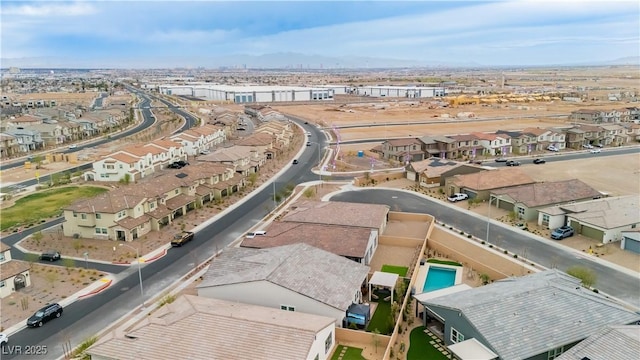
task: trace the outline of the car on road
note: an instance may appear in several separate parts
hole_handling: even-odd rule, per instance
[[[558,148],[552,145],[551,145],[547,147],[547,150],[555,152],[558,152],[559,150]]]
[[[507,159],[502,157],[499,157],[495,159],[495,162],[507,162]]]
[[[560,240],[574,235],[574,229],[570,226],[566,225],[561,227],[554,230],[551,234],[551,238],[556,240]]]
[[[468,163],[471,164],[476,164],[481,165],[483,162],[480,160],[469,160]]]
[[[0,347],[4,347],[9,341],[9,337],[5,334],[4,333],[0,333]]]
[[[591,149],[590,152],[590,153],[594,154],[602,152],[601,151],[601,149],[599,148],[593,148],[595,149]]]
[[[506,166],[520,166],[520,162],[518,161],[510,160],[506,162]]]
[[[294,159],[292,163],[293,165],[294,163],[294,165],[299,163],[297,159]]]
[[[254,238],[257,236],[262,236],[266,235],[266,231],[262,230],[257,230],[259,231],[250,232],[244,237],[249,239]]]
[[[174,235],[174,237],[171,242],[171,246],[174,247],[180,247],[185,244],[193,240],[194,236],[195,236],[194,232],[187,231],[183,231],[180,233],[178,233]]]
[[[307,142],[306,145],[307,146],[311,146],[311,142]]]
[[[469,198],[468,194],[460,193],[455,193],[447,199],[451,202],[455,202],[465,200]]]
[[[69,146],[69,149],[76,149],[77,147],[77,145],[75,144],[73,144]]]
[[[44,261],[52,261],[50,262],[56,261],[61,259],[61,255],[58,251],[54,250],[51,250],[44,252],[40,255],[40,259]]]
[[[63,310],[62,306],[56,303],[52,303],[54,304],[49,304],[43,307],[34,313],[26,322],[27,326],[32,327],[41,327],[45,323],[55,318],[59,318],[62,314]]]
[[[533,164],[545,164],[546,162],[547,161],[541,158],[537,158],[533,160]]]

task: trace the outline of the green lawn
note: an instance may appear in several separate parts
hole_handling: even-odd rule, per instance
[[[17,200],[13,206],[2,210],[2,215],[0,221],[0,229],[3,230],[18,224],[26,225],[31,223],[35,223],[43,219],[51,217],[61,213],[61,208],[67,206],[77,200],[83,198],[90,198],[109,190],[101,187],[81,186],[70,186],[42,191],[29,195]]]
[[[429,341],[434,340],[424,332],[424,326],[420,326],[412,330],[410,336],[410,343],[407,355],[407,360],[420,360],[424,359],[437,360],[447,360],[447,357],[429,343]]]
[[[405,277],[407,273],[408,269],[407,267],[391,265],[384,264],[386,265],[383,265],[381,271],[384,272],[389,273],[393,273],[397,274],[401,277]]]
[[[427,261],[428,263],[441,264],[446,265],[457,266],[461,267],[463,265],[459,263],[454,261],[441,260],[437,259],[428,259]]]
[[[389,335],[393,330],[393,325],[389,323],[389,319],[391,311],[391,306],[389,301],[383,301],[380,299],[376,308],[375,312],[370,321],[367,327],[367,331],[373,332],[376,328],[382,335]]]
[[[343,348],[346,348],[346,352],[344,354],[341,359],[344,360],[367,360],[361,354],[363,350],[363,349],[353,347],[349,347],[341,345],[339,345],[333,355],[331,359],[332,360],[336,360],[340,359],[340,355],[342,351]]]

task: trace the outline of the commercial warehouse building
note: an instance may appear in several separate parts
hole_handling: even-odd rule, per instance
[[[191,96],[207,100],[222,101],[236,103],[258,103],[281,102],[308,101],[329,101],[334,99],[334,90],[329,88],[304,87],[282,86],[241,86],[219,85],[160,85],[159,92],[166,95]]]
[[[445,87],[410,86],[393,86],[371,85],[360,86],[334,85],[324,85],[320,87],[332,89],[336,95],[348,94],[361,96],[380,97],[405,98],[431,98],[442,97],[448,94]]]

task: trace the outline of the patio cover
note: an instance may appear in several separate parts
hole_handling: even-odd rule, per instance
[[[448,346],[448,348],[458,359],[465,360],[492,360],[498,358],[498,355],[496,354],[474,338],[473,338],[457,343]]]
[[[433,291],[417,294],[413,296],[417,301],[421,303],[430,299],[463,291],[468,290],[473,288],[465,284],[460,284],[453,286]]]
[[[390,288],[391,292],[391,300],[393,300],[394,290],[397,280],[399,276],[398,274],[375,271],[373,275],[369,281],[369,301],[371,301],[371,292],[372,294],[371,286],[374,285],[386,287]]]

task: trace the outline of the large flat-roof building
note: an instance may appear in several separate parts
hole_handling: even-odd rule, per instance
[[[159,92],[166,95],[189,96],[210,100],[237,103],[259,103],[282,102],[309,101],[329,101],[334,99],[335,92],[332,88],[310,87],[282,86],[264,86],[242,85],[238,86],[224,85],[206,85],[200,84],[178,85],[165,84],[159,86]]]

